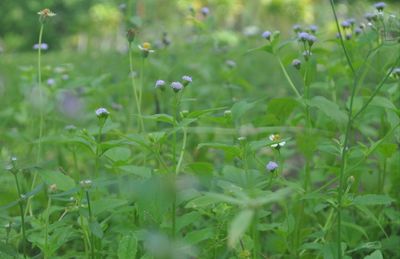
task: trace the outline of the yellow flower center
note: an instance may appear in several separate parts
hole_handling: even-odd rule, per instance
[[[151,48],[151,44],[148,42],[144,42],[143,44],[143,48],[147,50],[149,50]]]

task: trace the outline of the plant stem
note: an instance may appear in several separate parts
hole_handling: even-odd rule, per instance
[[[49,258],[48,255],[49,250],[48,245],[48,230],[49,222],[50,212],[51,202],[51,198],[49,195],[48,200],[48,202],[46,211],[45,226],[45,246],[44,257],[45,259]]]
[[[184,154],[186,146],[187,138],[187,132],[185,128],[184,127],[182,128],[183,134],[183,141],[181,149],[180,154],[176,168],[175,173],[177,175],[179,174],[181,166],[183,159]]]
[[[133,61],[131,44],[129,44],[129,54],[130,70],[130,74],[132,90],[135,98],[135,100],[138,116],[137,124],[138,124],[139,131],[141,131],[142,124],[143,124],[142,120],[141,111],[141,101],[139,98],[138,91],[133,74],[134,70],[133,69]]]
[[[96,148],[96,152],[95,169],[95,176],[99,176],[99,167],[100,159],[101,145],[101,141],[102,131],[104,124],[100,124],[99,127],[97,142]]]
[[[27,241],[26,236],[25,221],[25,217],[23,205],[22,195],[19,182],[18,179],[17,172],[13,172],[14,177],[17,190],[17,191],[19,202],[18,201],[19,206],[21,222],[22,239],[23,253],[25,259],[27,255],[26,249],[26,245]]]
[[[284,74],[284,75],[292,89],[295,94],[298,98],[301,98],[301,96],[294,84],[290,77],[279,56],[277,54],[277,58],[280,66]]]
[[[41,22],[40,33],[39,31],[38,54],[38,62],[37,66],[38,80],[39,100],[40,117],[39,128],[39,129],[38,149],[36,162],[38,163],[40,161],[41,155],[41,145],[43,132],[44,122],[44,116],[43,107],[44,109],[43,100],[43,96],[41,82],[42,82],[41,77],[41,53],[42,37],[44,28],[44,24],[42,23]]]
[[[36,163],[39,163],[41,158],[41,149],[42,139],[44,124],[44,113],[43,96],[41,82],[42,84],[41,75],[41,53],[42,37],[44,28],[44,24],[42,22],[41,24],[39,34],[38,44],[37,69],[38,84],[39,100],[39,112],[40,114],[38,143],[38,147],[36,159]],[[32,216],[31,205],[31,196],[27,201],[25,213],[26,215],[29,211]],[[31,184],[31,189],[32,191],[35,186],[37,178],[37,172],[35,172],[33,176],[32,185]]]
[[[90,225],[93,219],[92,210],[91,205],[90,198],[88,190],[85,191],[88,206],[89,218],[88,224]],[[90,231],[90,226],[89,226],[90,236],[90,240],[91,254],[91,258],[94,259],[95,257],[95,243],[94,236],[91,230]]]
[[[352,119],[353,103],[356,90],[357,86],[357,79],[355,71],[344,43],[337,16],[336,11],[333,0],[330,0],[330,3],[335,20],[336,25],[338,33],[340,38],[340,42],[344,53],[349,67],[354,77],[354,82],[351,91],[350,102],[349,106],[348,119],[345,131],[344,141],[341,154],[341,163],[339,175],[339,184],[337,188],[338,193],[337,202],[337,248],[338,258],[340,259],[342,258],[341,239],[341,232],[342,228],[341,219],[342,205],[342,201],[344,182],[344,177],[346,166],[347,154],[349,138],[351,133],[352,124],[353,120]]]

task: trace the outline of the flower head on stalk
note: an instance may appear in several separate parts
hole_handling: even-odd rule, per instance
[[[106,120],[108,118],[109,114],[110,114],[106,108],[98,108],[96,111],[96,115],[99,119],[103,119]]]
[[[277,163],[273,161],[271,161],[266,165],[266,169],[270,172],[273,172],[279,167]]]
[[[56,14],[49,9],[47,8],[46,8],[42,10],[37,13],[39,16],[39,21],[42,23],[44,23],[47,19],[56,15]]]
[[[128,30],[126,36],[129,43],[133,42],[135,38],[136,32],[136,30],[132,28],[131,28],[129,29]]]
[[[155,84],[155,88],[158,89],[164,90],[165,88],[166,82],[163,80],[157,80]]]
[[[183,85],[185,88],[188,84],[192,83],[192,77],[186,75],[182,77]]]
[[[279,142],[269,145],[273,148],[275,148],[279,150],[282,147],[286,144],[286,141],[282,141],[282,139],[280,135],[278,134],[271,134],[269,137],[270,140],[274,142]]]
[[[149,42],[145,42],[141,45],[138,45],[138,47],[142,52],[144,58],[147,58],[149,54],[154,52],[155,51],[151,49],[151,44]]]
[[[182,90],[184,86],[179,82],[172,82],[171,85],[170,85],[174,92],[176,93]]]

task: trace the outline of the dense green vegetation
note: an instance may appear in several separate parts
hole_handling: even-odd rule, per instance
[[[352,6],[334,1],[295,1],[296,11],[287,7],[293,1],[256,1],[246,4],[241,1],[209,1],[207,5],[198,1],[129,1],[125,4],[109,1],[67,1],[23,4],[19,1],[2,3],[7,14],[1,19],[0,58],[0,159],[0,258],[335,258],[398,258],[400,238],[400,150],[400,26],[399,7],[394,4],[355,2]]]

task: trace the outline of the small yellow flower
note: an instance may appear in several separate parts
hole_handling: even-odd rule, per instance
[[[282,139],[280,135],[278,134],[271,134],[269,137],[270,140],[274,142],[278,142],[280,143],[271,144],[271,147],[275,148],[279,148],[285,145],[286,143],[285,141],[281,141]]]
[[[149,42],[145,42],[141,45],[138,45],[138,48],[143,52],[143,56],[146,58],[149,54],[149,53],[153,53],[155,51],[151,49],[151,44]]]

